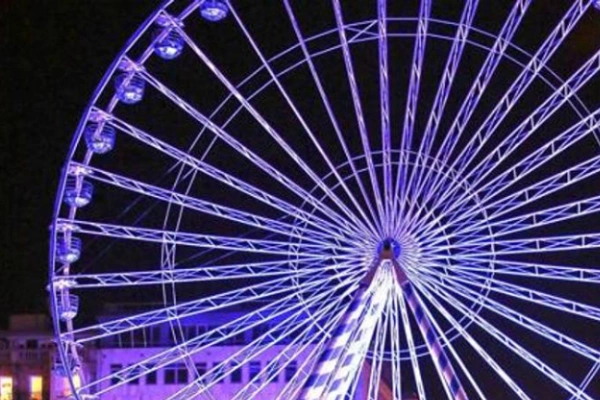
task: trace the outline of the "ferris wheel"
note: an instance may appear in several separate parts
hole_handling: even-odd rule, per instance
[[[468,399],[600,399],[600,149],[600,4],[591,0],[553,2],[518,0],[499,2],[466,1],[364,2],[253,2],[213,0],[167,0],[135,33],[98,86],[75,134],[58,191],[51,233],[49,288],[61,366],[73,398],[132,398],[135,390],[150,399]],[[157,375],[172,380],[164,393],[156,390]],[[120,354],[121,362],[102,361],[109,354]]]

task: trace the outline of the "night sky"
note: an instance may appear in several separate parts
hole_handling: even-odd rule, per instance
[[[109,65],[128,38],[156,6],[156,1],[123,0],[83,1],[77,0],[9,0],[0,2],[0,39],[1,45],[0,112],[2,116],[1,143],[1,185],[2,235],[0,255],[0,323],[4,323],[8,314],[23,312],[44,312],[47,308],[45,287],[48,271],[48,232],[57,183],[72,136],[91,94]]]

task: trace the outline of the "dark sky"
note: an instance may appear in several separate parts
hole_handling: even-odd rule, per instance
[[[2,234],[0,257],[0,324],[9,313],[43,311],[46,307],[46,293],[44,288],[47,277],[48,232],[58,177],[72,136],[92,92],[113,59],[128,38],[156,6],[157,1],[123,0],[84,1],[80,0],[5,0],[0,3],[0,41],[1,45],[0,110],[2,117],[1,142],[0,146],[2,171],[0,177],[1,186]]]

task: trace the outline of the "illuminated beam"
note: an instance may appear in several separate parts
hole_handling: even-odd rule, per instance
[[[352,232],[358,236],[362,236],[361,232],[357,230],[355,226],[343,219],[326,220],[303,210],[298,207],[276,197],[262,189],[258,188],[203,161],[198,159],[187,153],[170,145],[114,116],[95,108],[96,113],[101,114],[109,123],[128,135],[161,152],[177,161],[197,170],[221,183],[285,213],[293,218],[298,218],[310,224],[318,223],[330,230],[334,236],[344,237],[347,232]],[[332,218],[331,214],[325,217]],[[319,207],[313,204],[317,210]]]
[[[385,216],[384,206],[372,155],[370,140],[365,121],[357,82],[345,28],[340,0],[332,0],[333,8],[335,16],[337,29],[339,34],[340,42],[348,81],[351,91],[354,110],[358,125],[365,158],[367,165],[377,208],[381,217]]]
[[[331,173],[336,179],[352,203],[362,219],[364,226],[369,228],[372,233],[376,233],[377,229],[371,220],[364,211],[363,206],[359,204],[351,190],[348,187],[345,181],[339,173],[337,167],[331,160],[325,149],[307,123],[285,89],[257,44],[243,22],[238,15],[233,4],[229,3],[230,11],[247,40],[261,61],[263,66],[268,73],[281,94],[309,137],[328,167]],[[331,196],[332,193],[325,192]]]
[[[377,224],[380,231],[383,225],[382,215],[378,215],[371,201],[371,197],[367,192],[364,184],[358,172],[352,155],[351,154],[332,106],[328,96],[323,86],[321,79],[313,62],[312,56],[309,52],[306,41],[302,34],[299,24],[296,18],[289,0],[284,0],[284,4],[293,28],[304,56],[305,61],[308,67],[323,104],[326,110],[338,140],[341,146],[348,163],[352,171],[352,175],[359,188],[366,205],[373,220]]]
[[[429,23],[429,19],[431,14],[432,0],[421,0],[420,5],[417,27],[417,33],[413,55],[409,85],[407,96],[407,102],[401,138],[401,147],[400,158],[409,151],[412,147],[413,137],[417,114],[417,110],[425,52]],[[397,211],[394,220],[402,224],[402,220],[404,216],[406,206],[405,201],[407,194],[407,167],[400,159],[398,164],[396,177],[393,207]],[[396,228],[395,235],[398,235],[398,228]]]

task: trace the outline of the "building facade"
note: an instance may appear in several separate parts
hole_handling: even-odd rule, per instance
[[[243,387],[262,373],[261,388],[258,398],[267,400],[276,398],[282,390],[300,371],[303,361],[314,348],[312,343],[304,342],[293,361],[279,367],[271,362],[288,346],[288,341],[262,347],[250,361],[238,364],[230,358],[270,329],[269,325],[258,325],[210,346],[198,350],[169,365],[114,387],[94,398],[100,400],[162,400],[189,384],[208,371],[220,365],[226,365],[230,370],[220,379],[213,381],[210,385],[210,393],[213,398],[225,400],[233,398]],[[60,367],[50,320],[46,315],[16,315],[10,317],[8,330],[0,331],[0,400],[71,400],[72,394],[67,375]],[[95,381],[125,367],[145,360],[172,348],[182,341],[192,339],[214,330],[242,314],[234,312],[223,313],[207,313],[181,322],[175,327],[168,324],[149,326],[144,329],[127,332],[88,343],[80,352],[82,364],[74,378],[75,383]],[[356,400],[367,398],[366,385],[361,385],[356,394]],[[379,389],[381,400],[391,399],[391,393],[387,387]],[[99,384],[97,388],[114,386],[115,382],[109,379]],[[98,319],[113,319],[116,315],[110,312]],[[364,370],[362,382],[368,382],[368,374]],[[123,311],[120,306],[111,310],[118,313]]]
[[[46,315],[14,315],[9,318],[8,330],[0,331],[0,400],[46,400],[50,398],[54,349],[53,335],[49,319]]]

